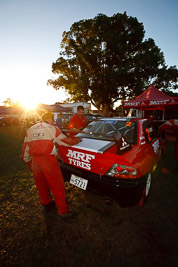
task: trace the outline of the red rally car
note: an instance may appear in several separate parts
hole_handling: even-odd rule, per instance
[[[132,117],[130,118],[103,118],[97,121],[94,121],[85,128],[82,133],[78,133],[77,136],[81,138],[81,142],[71,147],[60,147],[60,155],[61,159],[59,163],[64,176],[65,181],[70,181],[70,183],[84,190],[91,189],[105,196],[107,196],[117,201],[122,206],[129,206],[136,205],[141,199],[145,199],[148,195],[150,191],[152,181],[152,177],[161,155],[160,140],[157,136],[158,130],[151,120]]]

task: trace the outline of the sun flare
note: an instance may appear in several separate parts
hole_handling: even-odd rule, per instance
[[[22,106],[27,110],[35,110],[38,104],[38,102],[33,99],[34,100],[30,99],[25,99],[27,100],[23,99],[25,100],[20,101],[21,105]]]

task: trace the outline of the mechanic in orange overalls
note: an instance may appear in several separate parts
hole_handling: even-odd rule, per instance
[[[72,136],[76,134],[77,132],[82,131],[82,130],[86,125],[86,123],[84,113],[84,107],[80,105],[80,106],[77,107],[77,113],[73,116],[71,117],[68,127],[68,129],[72,130],[75,133],[71,133],[70,131],[70,136]]]
[[[176,139],[175,144],[175,149],[174,153],[176,162],[178,163],[178,119],[171,119],[169,120],[160,126],[159,132],[160,136],[164,133],[165,133],[166,130],[172,130],[175,135]]]
[[[59,219],[70,217],[71,213],[69,212],[67,202],[66,204],[65,188],[64,181],[60,167],[57,158],[57,150],[55,144],[60,145],[69,146],[75,144],[79,142],[79,138],[67,138],[61,131],[58,127],[54,125],[53,114],[48,112],[43,114],[42,121],[34,125],[27,130],[23,146],[21,158],[22,158],[32,172],[34,176],[35,183],[39,194],[40,202],[44,207],[44,211],[49,212],[50,209],[55,200],[58,211]],[[50,190],[53,195],[54,200],[53,202],[50,194]]]

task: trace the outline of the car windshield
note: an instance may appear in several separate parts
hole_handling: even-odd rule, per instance
[[[81,133],[77,134],[78,137],[107,140],[111,140],[111,141],[115,140],[113,138],[114,134],[120,133],[121,134],[125,137],[128,143],[133,144],[135,143],[136,139],[136,121],[132,121],[127,119],[109,119],[105,118],[107,119],[103,119],[96,121],[94,121],[87,126],[87,127],[83,129],[83,133]]]

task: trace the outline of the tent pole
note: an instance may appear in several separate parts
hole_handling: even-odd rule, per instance
[[[162,118],[163,122],[165,118],[165,110],[163,109]]]

